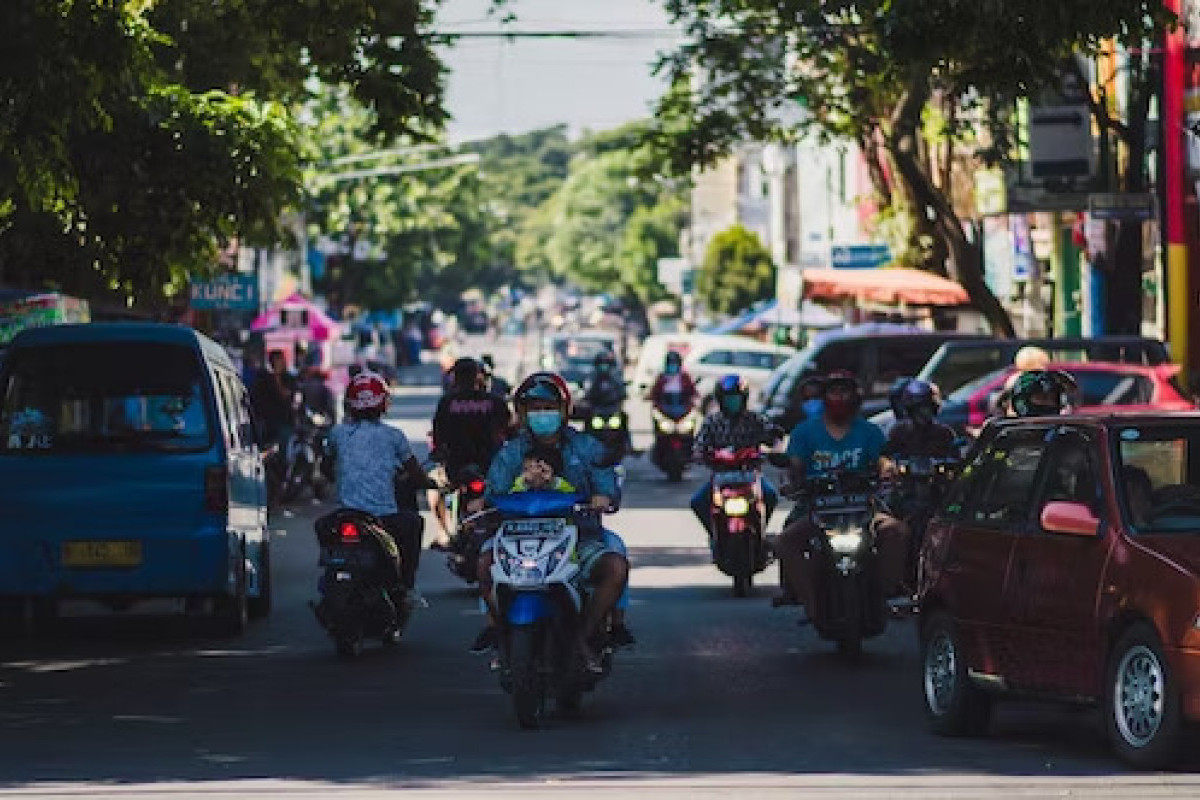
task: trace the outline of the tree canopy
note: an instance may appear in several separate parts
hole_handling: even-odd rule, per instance
[[[710,242],[697,277],[696,288],[699,297],[711,311],[721,314],[736,314],[744,311],[756,302],[772,298],[775,292],[775,269],[769,252],[756,234],[739,224],[716,235]]]
[[[1033,96],[1056,83],[1076,52],[1092,52],[1105,37],[1137,44],[1152,40],[1166,20],[1159,0],[973,0],[663,0],[675,21],[686,29],[688,41],[663,61],[673,82],[661,103],[656,141],[665,148],[676,172],[714,163],[741,141],[790,139],[804,133],[855,140],[868,163],[880,206],[909,216],[916,243],[925,242],[924,267],[941,271],[948,253],[954,274],[999,334],[1013,332],[1006,312],[984,283],[979,244],[968,236],[952,197],[954,167],[963,148],[984,159],[1001,160],[1012,156],[1014,99]]]

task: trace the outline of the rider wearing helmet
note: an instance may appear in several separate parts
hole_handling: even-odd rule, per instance
[[[896,379],[889,390],[888,397],[889,405],[897,422],[905,419],[907,411],[901,404],[901,398],[905,389],[914,379],[910,377],[901,377]]]
[[[935,458],[947,458],[959,455],[954,430],[937,422],[936,418],[941,408],[941,395],[936,385],[921,379],[910,379],[895,400],[898,423],[891,428],[883,453],[887,456],[925,456]]]
[[[719,410],[707,415],[696,438],[694,452],[698,459],[705,459],[715,451],[728,448],[736,450],[774,443],[783,437],[783,430],[764,415],[748,409],[749,390],[745,381],[735,373],[719,379],[713,392]],[[715,545],[712,535],[711,510],[712,483],[710,479],[700,486],[692,497],[690,504],[698,519],[709,533],[711,545]],[[778,502],[778,492],[765,476],[762,480],[763,497],[766,507],[765,525]]]
[[[329,435],[329,445],[338,501],[342,507],[363,511],[377,517],[400,547],[403,583],[413,589],[420,555],[423,520],[419,514],[397,507],[395,480],[402,471],[414,485],[421,487],[433,485],[414,456],[408,440],[402,431],[382,422],[389,403],[390,393],[384,378],[373,372],[365,370],[358,372],[350,382],[345,395],[346,421],[334,426]]]
[[[491,463],[484,500],[479,501],[472,509],[477,511],[489,497],[509,492],[521,475],[526,457],[534,450],[551,448],[561,453],[563,469],[561,477],[583,495],[590,497],[591,506],[601,511],[611,509],[619,500],[619,487],[615,468],[599,466],[604,456],[602,446],[591,436],[579,432],[567,425],[571,408],[571,397],[566,382],[556,373],[538,372],[528,377],[516,390],[515,404],[519,421],[519,433],[502,446]],[[578,646],[586,668],[594,672],[600,672],[600,661],[588,642],[611,615],[610,639],[617,645],[632,644],[633,638],[624,623],[624,611],[628,604],[627,586],[629,569],[625,545],[615,533],[602,529],[582,530],[579,551],[581,573],[594,589],[586,604]],[[481,553],[478,573],[480,589],[494,620],[495,612],[491,573],[493,554],[490,542]],[[496,633],[491,625],[478,638],[472,650],[483,651],[495,645]]]
[[[850,372],[838,371],[828,375],[824,383],[824,409],[822,415],[800,423],[791,432],[787,450],[790,460],[790,476],[793,483],[799,485],[807,478],[846,472],[873,476],[879,474],[884,465],[882,455],[886,437],[877,426],[860,416],[862,393],[856,378]],[[805,515],[807,509],[798,504],[776,543],[775,550],[779,557],[784,594],[779,603],[809,603],[812,585],[810,542],[819,533]],[[880,514],[874,525],[882,563],[886,565],[882,571],[888,576],[894,572],[897,582],[902,576],[907,554],[909,534],[907,526],[895,519]],[[891,592],[900,588],[885,584],[885,591]]]
[[[1074,404],[1074,398],[1078,390],[1077,384],[1072,376],[1060,370],[1034,370],[1020,374],[1012,387],[1009,398],[1009,415],[1021,417],[1044,416],[1056,416],[1070,411]]]
[[[474,466],[485,473],[504,439],[511,422],[511,415],[506,402],[483,388],[484,370],[480,361],[465,357],[457,360],[452,368],[453,384],[439,402],[433,420],[433,443],[436,454],[444,469],[446,480],[454,486],[461,483],[468,468]],[[446,518],[444,503],[440,496],[431,499],[442,533],[442,539],[431,546],[444,548],[449,534],[449,524]]]
[[[663,371],[657,378],[654,385],[651,389],[649,398],[654,409],[672,406],[680,406],[690,409],[694,407],[698,394],[694,381],[688,373],[683,370],[682,357],[678,351],[671,350],[666,354]]]
[[[584,397],[585,404],[591,409],[602,408],[617,408],[624,404],[626,397],[625,383],[620,373],[616,357],[612,351],[604,347],[594,358],[592,375]]]

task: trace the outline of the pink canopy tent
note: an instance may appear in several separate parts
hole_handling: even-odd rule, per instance
[[[901,304],[928,306],[960,306],[970,302],[967,293],[958,283],[923,271],[899,268],[881,269],[804,269],[804,299],[825,302],[857,301],[896,305]]]
[[[307,328],[313,341],[325,342],[334,337],[339,327],[339,323],[332,319],[317,305],[297,292],[282,301],[274,304],[268,310],[253,321],[251,328],[256,331],[277,329],[283,327],[281,314],[285,312],[290,316],[302,312],[307,312]]]

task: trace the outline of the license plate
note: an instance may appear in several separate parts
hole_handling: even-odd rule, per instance
[[[757,473],[750,471],[728,471],[717,473],[714,477],[714,481],[717,486],[735,484],[743,484],[752,483],[757,480]]]
[[[521,519],[504,521],[502,528],[502,533],[507,536],[514,537],[532,536],[539,537],[545,537],[559,534],[565,526],[565,520],[561,519]]]
[[[69,541],[62,544],[62,561],[64,566],[75,568],[127,568],[140,566],[142,562],[142,546],[140,541]]]
[[[864,494],[837,494],[831,495],[819,496],[815,498],[814,505],[818,508],[830,508],[863,507],[869,504],[869,496]]]

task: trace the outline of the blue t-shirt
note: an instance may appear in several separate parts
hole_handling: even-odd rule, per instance
[[[838,441],[830,435],[823,418],[817,417],[798,424],[791,433],[787,449],[788,456],[803,461],[808,477],[816,477],[840,471],[847,471],[868,473],[876,470],[886,439],[882,431],[874,424],[860,417],[856,418],[844,437]]]

